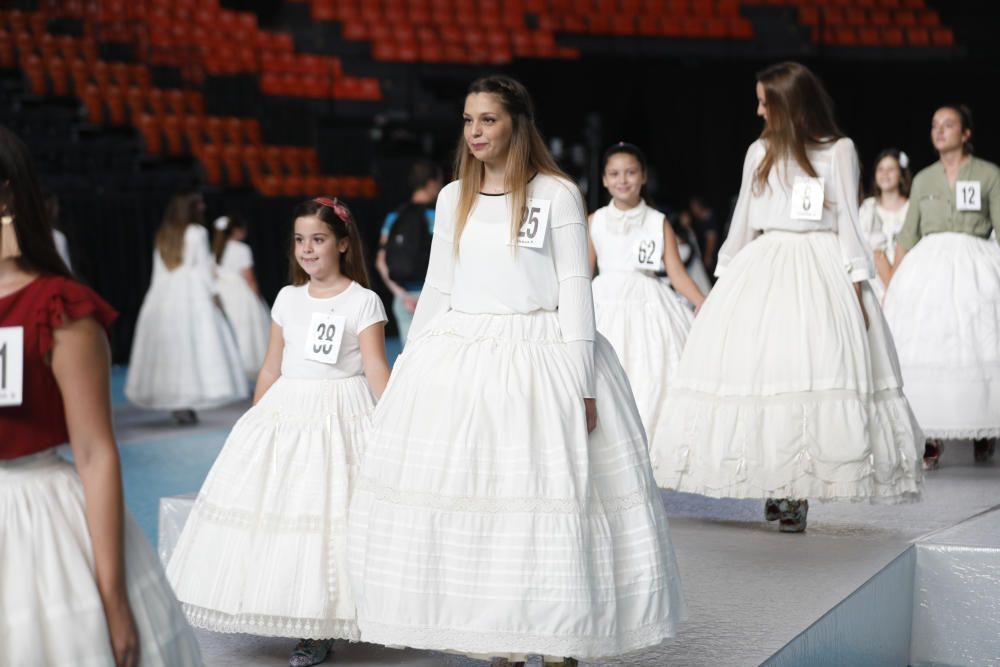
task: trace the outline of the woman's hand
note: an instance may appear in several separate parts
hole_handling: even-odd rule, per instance
[[[105,613],[116,667],[137,667],[139,663],[139,640],[133,617],[126,596],[122,594],[115,596],[104,603]]]
[[[596,428],[597,422],[597,414],[596,399],[590,398],[585,398],[584,402],[588,433],[592,432]]]

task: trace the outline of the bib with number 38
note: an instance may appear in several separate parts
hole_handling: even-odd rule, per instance
[[[956,197],[956,208],[960,211],[981,211],[981,181],[956,181],[955,185]]]
[[[651,237],[646,237],[639,240],[633,248],[632,263],[635,269],[647,271],[659,271],[663,270],[663,243],[661,238]]]
[[[529,198],[526,203],[527,214],[518,234],[517,241],[518,246],[538,249],[543,248],[549,219],[551,200]]]
[[[803,220],[818,221],[822,219],[824,200],[824,183],[822,178],[807,177],[797,176],[794,181],[791,202],[791,220]]]
[[[23,365],[24,361],[23,342],[24,329],[20,326],[13,326],[9,327],[0,327],[0,407],[21,405],[23,400]]]
[[[346,316],[329,313],[315,312],[312,316],[306,339],[305,359],[333,365],[337,362],[346,324]]]

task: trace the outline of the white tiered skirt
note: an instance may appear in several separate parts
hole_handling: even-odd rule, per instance
[[[668,285],[654,277],[635,271],[601,273],[593,282],[597,329],[612,345],[628,377],[650,447],[656,447],[658,439],[665,436],[661,425],[668,386],[677,369],[692,322],[692,313],[681,302]]]
[[[152,285],[145,297],[136,324],[125,391],[130,401],[143,407],[165,410],[198,409],[212,408],[246,398],[248,394],[248,385],[232,331],[221,311],[214,305],[211,294],[194,267],[182,266],[168,272]]]
[[[900,502],[916,499],[920,492],[923,437],[904,396],[892,342],[875,296],[866,281],[861,288],[870,323],[867,332],[856,295],[842,261],[837,237],[831,232],[800,233],[770,230],[745,247],[733,260],[696,317],[679,368],[668,391],[664,420],[666,434],[650,452],[656,477],[662,487],[716,497],[760,498],[773,497]]]
[[[588,437],[581,388],[576,386],[568,348],[562,341],[556,313],[493,315],[449,311],[409,343],[375,412],[372,437],[365,454],[350,514],[350,559],[362,638],[369,642],[522,659],[525,654],[586,657],[611,656],[653,645],[673,636],[684,609],[667,520],[650,468],[642,426],[624,373],[610,345],[600,335],[595,346],[598,426]]]
[[[995,241],[960,233],[936,233],[925,237],[906,255],[891,281],[885,300],[885,314],[896,343],[907,394],[921,427],[928,437],[966,439],[1000,437],[1000,245]]]
[[[73,467],[51,450],[9,461],[0,461],[0,663],[6,667],[32,667],[64,664],[98,666],[115,664],[101,598],[97,588],[93,551],[85,517],[82,485]],[[203,664],[195,637],[184,617],[154,552],[132,517],[126,513],[124,532],[125,571],[129,602],[138,633],[141,664],[145,667],[191,667]]]
[[[340,380],[306,380],[281,377],[235,425],[203,485],[166,570],[191,624],[211,631],[286,637],[358,639],[354,603],[346,568],[347,515],[351,484],[375,404],[363,375]]]

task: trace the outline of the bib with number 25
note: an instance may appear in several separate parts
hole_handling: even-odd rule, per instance
[[[329,313],[315,312],[312,316],[306,339],[305,359],[333,365],[337,362],[346,324],[346,316]]]
[[[647,237],[639,240],[633,248],[633,265],[636,269],[648,271],[659,271],[663,269],[663,247],[662,240],[654,237]]]
[[[956,209],[962,211],[981,211],[981,181],[956,181]]]
[[[526,203],[527,209],[527,214],[524,222],[521,226],[517,239],[517,246],[539,249],[543,248],[549,220],[551,200],[529,198]]]
[[[0,407],[21,405],[23,400],[23,327],[18,326],[0,327]]]
[[[790,217],[794,220],[803,220],[818,221],[822,219],[824,199],[824,183],[822,178],[807,177],[797,176],[793,185]]]

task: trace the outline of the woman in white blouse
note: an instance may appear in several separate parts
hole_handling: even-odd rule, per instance
[[[909,168],[909,157],[903,152],[893,147],[880,152],[876,158],[872,188],[872,195],[862,202],[859,213],[862,230],[866,235],[874,254],[876,277],[871,284],[881,304],[884,297],[885,287],[889,281],[895,256],[896,238],[903,226],[909,205],[909,193],[912,177]]]
[[[871,254],[858,222],[859,167],[853,143],[836,127],[829,98],[818,78],[798,63],[781,63],[759,73],[757,83],[758,113],[766,122],[761,136],[748,150],[729,236],[720,250],[716,284],[696,318],[665,404],[666,446],[650,451],[658,483],[667,488],[717,497],[764,498],[767,519],[779,521],[783,532],[801,532],[806,526],[807,499],[900,502],[919,496],[921,435],[902,392],[892,344],[868,280],[874,276]]]
[[[626,378],[609,343],[595,333],[588,255],[586,214],[580,193],[558,169],[534,125],[531,100],[521,83],[495,75],[472,83],[465,101],[463,134],[455,160],[458,179],[444,188],[438,198],[430,264],[405,351],[376,410],[351,509],[349,548],[359,623],[365,641],[473,654],[504,664],[538,654],[557,664],[576,663],[573,659],[617,655],[671,638],[684,611],[667,521],[649,466],[643,430]]]

